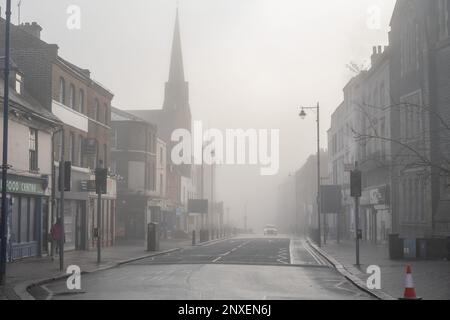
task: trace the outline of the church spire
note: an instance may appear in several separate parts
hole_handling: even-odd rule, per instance
[[[185,81],[184,72],[181,41],[178,8],[177,7],[175,26],[172,47],[171,59],[170,66],[169,79],[169,83],[179,83]]]

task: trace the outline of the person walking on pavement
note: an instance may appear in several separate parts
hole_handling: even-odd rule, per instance
[[[56,222],[51,228],[50,232],[52,241],[52,260],[54,255],[53,248],[56,248],[56,253],[58,253],[60,248],[60,240],[62,235],[61,220],[59,217]]]

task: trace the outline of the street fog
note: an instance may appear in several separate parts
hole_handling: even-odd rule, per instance
[[[230,210],[230,220],[243,228],[245,204],[248,212],[248,226],[259,232],[265,224],[276,223],[277,187],[303,165],[309,155],[316,152],[316,127],[314,111],[310,111],[305,121],[299,118],[300,106],[314,106],[319,100],[322,107],[321,148],[328,148],[326,131],[330,125],[330,115],[343,99],[342,87],[355,74],[345,66],[353,61],[359,65],[367,65],[373,45],[386,45],[390,19],[395,0],[343,0],[339,1],[273,0],[183,0],[178,2],[185,75],[189,84],[192,121],[202,121],[205,128],[225,129],[280,129],[280,169],[275,176],[261,176],[259,166],[222,165],[217,169],[217,196]],[[113,105],[124,110],[161,109],[164,97],[164,84],[168,79],[168,73],[177,0],[137,0],[129,1],[107,0],[45,0],[41,1],[21,0],[21,21],[36,21],[43,27],[42,38],[49,43],[59,43],[60,55],[78,65],[93,70],[93,77],[115,93]],[[69,30],[66,26],[69,5],[78,5],[81,9],[81,30]],[[18,17],[16,11],[13,20],[16,24]]]

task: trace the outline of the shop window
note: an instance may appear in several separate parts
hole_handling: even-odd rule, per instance
[[[29,213],[28,215],[29,219],[28,223],[29,227],[28,232],[28,242],[37,240],[36,231],[36,224],[35,226],[36,220],[36,201],[34,198],[30,198],[29,205]]]
[[[21,198],[20,203],[21,203],[20,210],[20,237],[19,239],[20,243],[24,243],[30,241],[28,240],[29,236],[28,234],[29,224],[29,199],[24,197],[25,198]]]
[[[11,237],[11,241],[14,243],[18,242],[20,237],[19,231],[20,231],[19,225],[20,219],[19,215],[20,203],[20,198],[16,196],[13,197],[12,212],[12,220]]]

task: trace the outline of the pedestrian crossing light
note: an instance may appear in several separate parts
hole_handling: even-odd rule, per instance
[[[351,185],[351,197],[360,198],[362,195],[362,175],[361,171],[357,170],[353,170],[352,172],[351,170],[351,175],[350,179]]]
[[[108,174],[107,169],[103,169],[99,168],[96,171],[96,175],[95,179],[96,185],[96,190],[97,194],[105,194],[107,191],[107,176]]]

